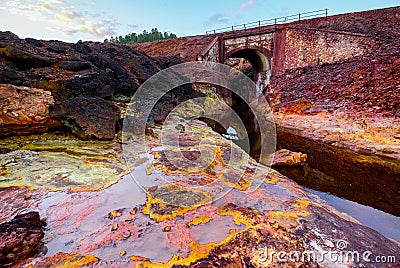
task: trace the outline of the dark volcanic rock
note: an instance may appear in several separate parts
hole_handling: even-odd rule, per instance
[[[111,102],[97,97],[78,97],[69,99],[63,102],[56,103],[50,111],[50,116],[59,119],[72,130],[72,132],[82,139],[94,138],[103,139],[113,139],[115,135],[115,129],[117,120],[120,118],[120,109]]]
[[[0,105],[3,109],[0,113],[0,136],[27,134],[48,131],[50,123],[58,122],[49,117],[48,108],[55,100],[60,101],[52,110],[53,118],[62,119],[65,125],[71,128],[73,132],[81,138],[86,139],[92,137],[103,139],[113,139],[115,132],[115,123],[119,118],[120,110],[110,102],[99,99],[110,100],[121,95],[132,96],[140,85],[146,80],[160,70],[158,63],[143,52],[138,51],[129,46],[108,43],[80,42],[74,44],[57,41],[49,41],[37,40],[32,38],[22,39],[10,32],[0,32],[0,84],[11,84],[6,88],[12,88],[14,84],[21,87],[14,90],[12,95],[7,89],[0,92],[6,94],[0,97],[3,101]],[[44,103],[40,98],[45,97]],[[61,126],[59,122],[56,127]]]
[[[112,97],[114,91],[113,86],[113,81],[108,77],[100,73],[88,73],[84,75],[77,75],[73,77],[52,80],[42,81],[36,83],[36,87],[44,89],[51,92],[57,99],[62,100],[66,100],[70,98],[78,97],[82,96],[91,97],[99,97],[108,99]]]
[[[150,115],[150,123],[162,123],[164,122],[170,112],[178,105],[190,99],[204,97],[204,94],[194,90],[191,85],[187,84],[188,85],[183,85],[173,89],[168,92],[159,99],[152,109]]]
[[[65,61],[60,64],[60,68],[71,71],[80,71],[85,70],[91,68],[91,67],[90,63],[86,62],[76,61]]]
[[[43,41],[30,38],[22,39],[10,32],[0,32],[0,82],[39,88],[51,91],[55,98],[59,100],[65,100],[69,98],[82,96],[93,97],[99,97],[110,99],[115,95],[121,94],[129,96],[133,95],[138,87],[147,79],[160,70],[158,63],[144,53],[136,50],[130,46],[107,43],[81,42],[74,44],[57,41]]]
[[[43,45],[43,41],[32,38],[25,38],[25,41],[32,45],[36,46],[37,47],[41,47]]]
[[[44,56],[38,55],[19,49],[12,46],[7,46],[0,49],[0,56],[7,60],[12,62],[20,69],[31,69],[29,68],[48,66],[52,65],[56,60],[55,58],[51,57]]]
[[[12,220],[8,222],[0,224],[0,264],[6,264],[32,256],[40,247],[42,245],[41,241],[44,237],[44,233],[42,229],[42,223],[38,212],[29,212],[29,213],[18,215]]]

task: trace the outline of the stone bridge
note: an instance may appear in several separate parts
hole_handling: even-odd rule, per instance
[[[326,63],[330,63],[361,55],[371,50],[372,38],[367,35],[350,32],[308,27],[303,25],[276,25],[260,28],[259,27],[245,30],[216,34],[214,38],[204,50],[197,56],[197,60],[209,62],[213,62],[224,63],[228,60],[234,58],[243,58],[249,61],[254,70],[254,79],[264,88],[268,83],[270,75],[282,75],[286,70],[309,66],[313,66]]]
[[[324,16],[305,20],[301,20],[302,14],[284,17],[285,21],[298,16],[298,20],[290,23],[277,24],[277,18],[272,25],[261,26],[259,21],[257,27],[247,28],[245,23],[240,30],[236,30],[232,27],[230,31],[219,33],[213,33],[214,38],[196,58],[201,61],[225,63],[228,60],[234,58],[243,58],[249,61],[254,70],[254,80],[263,88],[268,84],[270,75],[282,75],[286,70],[335,62],[364,54],[371,50],[374,39],[368,35],[347,31],[341,31],[330,29],[332,24],[332,19],[337,16],[328,17],[324,10]],[[312,16],[315,14],[320,15],[322,13],[308,12]],[[282,19],[278,17],[278,21]]]
[[[283,75],[287,70],[336,62],[365,54],[372,50],[377,41],[374,37],[366,34],[366,30],[359,30],[344,26],[338,26],[340,20],[340,25],[354,25],[352,14],[328,16],[324,9],[322,16],[310,18],[309,14],[314,12],[292,16],[277,19],[269,20],[273,24],[257,24],[250,28],[245,24],[239,29],[229,28],[229,31],[218,32],[214,31],[210,34],[185,37],[135,45],[134,47],[145,52],[149,55],[162,61],[171,56],[185,62],[198,60],[202,61],[224,63],[231,58],[243,58],[250,62],[254,70],[254,79],[264,88],[268,83],[270,75],[275,76]],[[368,16],[369,11],[359,13]],[[176,64],[171,60],[168,65]],[[286,24],[288,18],[293,20]]]
[[[254,33],[253,34],[250,28],[250,31],[245,33],[241,32],[228,34],[221,34],[216,36],[212,41],[197,58],[199,61],[225,63],[228,59],[235,58],[243,58],[249,61],[253,67],[255,76],[254,80],[258,82],[263,82],[263,84],[267,84],[271,71],[274,47],[274,43],[275,29],[267,30],[262,32]]]

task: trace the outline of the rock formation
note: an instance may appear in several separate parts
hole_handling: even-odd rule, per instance
[[[147,143],[149,151],[143,155],[135,137],[125,142],[122,153],[124,157],[130,156],[137,160],[130,167],[131,173],[103,191],[88,191],[76,188],[75,182],[65,179],[61,184],[71,188],[69,192],[53,191],[51,185],[37,185],[29,188],[0,189],[0,203],[6,202],[13,195],[16,207],[9,208],[13,214],[20,206],[37,207],[42,215],[46,218],[48,255],[22,262],[26,265],[33,262],[43,265],[54,263],[65,265],[76,262],[83,264],[92,263],[100,267],[113,266],[165,267],[180,266],[207,267],[213,264],[237,267],[257,267],[280,265],[276,255],[267,258],[264,252],[297,252],[300,257],[289,262],[295,266],[303,265],[331,267],[337,263],[328,258],[322,259],[323,252],[346,250],[362,253],[372,251],[371,259],[377,255],[394,256],[398,259],[399,245],[336,210],[316,196],[305,191],[291,180],[275,171],[271,170],[251,159],[246,160],[245,154],[240,148],[213,131],[205,123],[195,120],[185,123],[183,132],[174,127],[181,122],[176,116],[165,133],[164,140],[176,140],[179,135],[179,149],[184,155],[183,159],[177,152],[176,146],[161,146],[161,139],[149,136]],[[372,268],[367,259],[342,261],[343,266],[350,267],[355,262]],[[316,256],[301,260],[304,251]],[[58,163],[47,162],[47,169],[52,170]],[[154,136],[161,137],[160,128],[154,127]],[[43,151],[47,143],[55,141],[43,140],[40,144]],[[77,147],[84,147],[89,151],[94,151],[89,143]],[[59,174],[53,173],[53,181],[60,180]],[[19,197],[30,196],[27,200]],[[87,157],[81,161],[88,163]],[[93,165],[98,164],[93,157]],[[33,161],[41,162],[40,157]],[[187,159],[194,162],[186,164]],[[5,217],[1,210],[0,217]],[[61,253],[66,250],[71,254]]]
[[[92,136],[101,139],[114,139],[116,121],[120,118],[118,109],[107,100],[117,99],[122,95],[129,98],[143,82],[159,70],[159,65],[147,55],[128,46],[120,46],[108,43],[79,42],[74,44],[57,41],[43,41],[30,38],[22,39],[10,32],[0,32],[0,82],[1,86],[0,91],[0,135],[3,136],[45,132],[49,129],[61,128],[61,122],[80,138],[86,139]],[[50,107],[52,112],[50,117],[49,112]],[[79,107],[79,111],[74,108]]]
[[[28,212],[30,213],[21,214],[14,217],[11,221],[0,224],[0,264],[6,264],[29,257],[40,249],[43,244],[42,241],[44,235],[42,223],[38,212]]]
[[[279,167],[286,166],[300,166],[304,165],[307,159],[307,155],[300,152],[293,152],[289,150],[285,149],[281,149],[281,150],[276,151],[274,155],[274,159],[272,163],[272,166],[281,166]]]
[[[114,95],[121,94],[131,96],[140,85],[144,81],[159,70],[157,63],[145,54],[127,46],[120,46],[109,43],[79,42],[75,44],[56,41],[43,41],[30,38],[22,39],[10,32],[0,32],[0,56],[2,60],[0,64],[0,83],[5,83],[40,88],[51,91],[56,100],[63,100],[73,97],[83,96],[94,97],[110,98]]]
[[[15,135],[44,132],[51,128],[59,127],[62,124],[57,120],[49,117],[49,107],[54,104],[54,99],[50,92],[40,89],[21,86],[15,86],[8,84],[0,84],[0,136]]]
[[[58,118],[67,126],[72,130],[72,132],[82,139],[88,139],[92,137],[100,139],[113,139],[115,135],[116,123],[120,116],[120,111],[119,107],[109,101],[96,97],[76,97],[57,103],[51,107],[50,116],[53,118]]]

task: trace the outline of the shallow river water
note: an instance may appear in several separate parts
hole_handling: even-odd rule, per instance
[[[375,230],[387,237],[395,240],[400,243],[400,217],[395,216],[376,209],[369,206],[367,206],[348,200],[332,195],[328,193],[318,191],[307,188],[305,189],[312,193],[317,195],[326,201],[340,211],[356,219],[362,224]]]

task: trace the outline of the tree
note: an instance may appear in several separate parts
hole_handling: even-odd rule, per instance
[[[104,42],[123,43],[127,43],[129,44],[146,42],[153,41],[169,39],[173,38],[177,38],[176,34],[165,32],[164,33],[160,32],[157,28],[152,28],[150,32],[147,32],[147,30],[143,30],[143,32],[138,34],[137,33],[133,33],[127,34],[123,37],[124,36],[112,37],[111,35],[110,39],[105,39]]]

